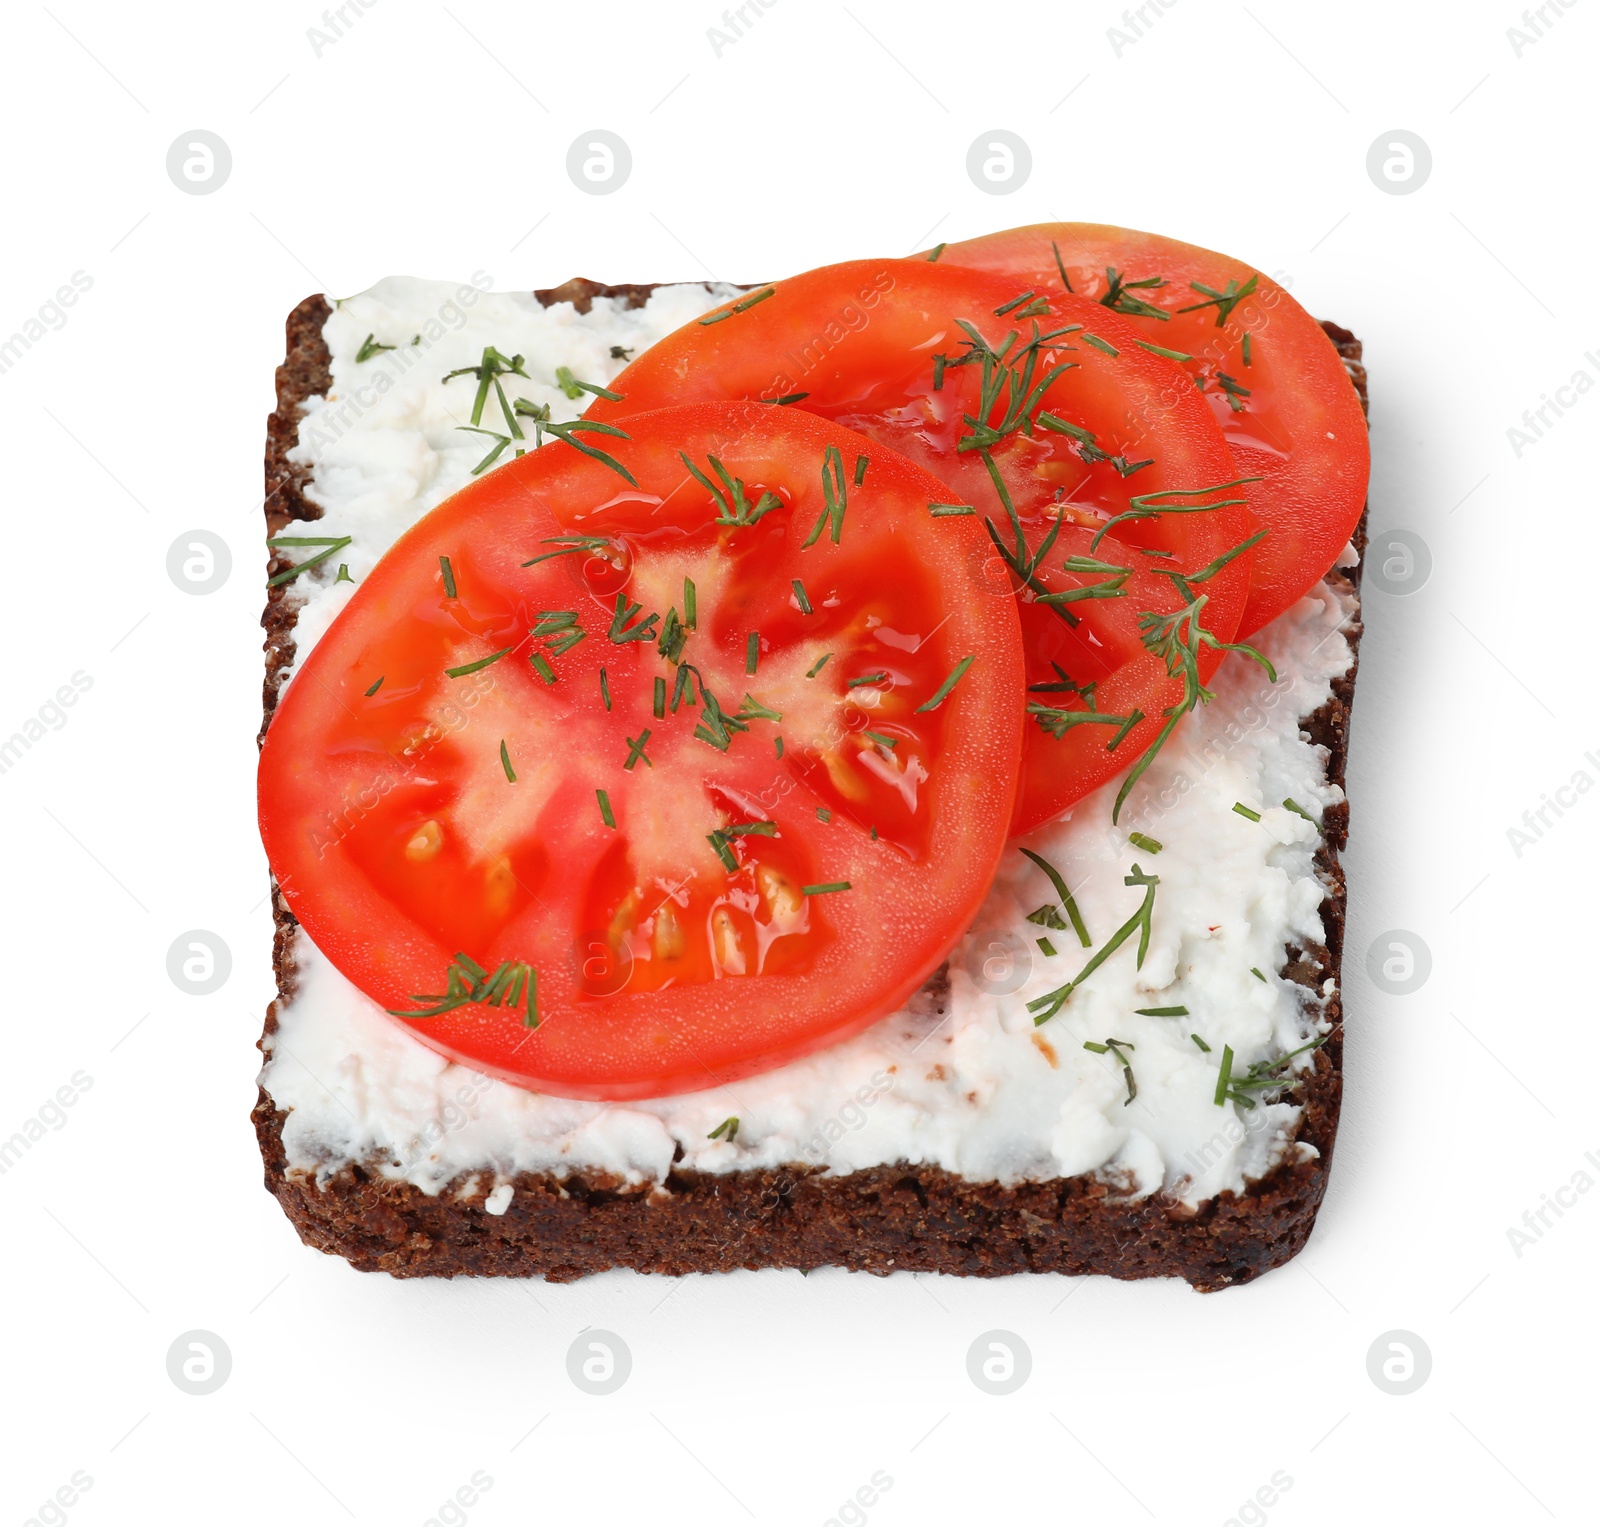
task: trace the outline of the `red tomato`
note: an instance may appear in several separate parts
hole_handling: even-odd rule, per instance
[[[1148,340],[1177,353],[1212,408],[1234,455],[1236,477],[1259,477],[1250,506],[1270,531],[1254,550],[1250,591],[1238,632],[1246,637],[1291,606],[1325,575],[1355,529],[1365,502],[1369,471],[1368,435],[1360,402],[1337,352],[1320,325],[1278,283],[1241,261],[1172,239],[1105,225],[1065,223],[1020,228],[944,247],[938,263],[984,270],[1050,293],[1062,290],[1063,270],[1074,292],[1129,316]]]
[[[1020,290],[1018,282],[924,261],[855,261],[812,271],[742,297],[677,331],[637,358],[611,385],[621,400],[598,399],[586,417],[611,421],[668,403],[718,398],[760,398],[821,415],[893,447],[944,480],[947,498],[981,511],[997,546],[979,580],[995,594],[1019,591],[1030,688],[1051,711],[1099,711],[1093,723],[1040,715],[1028,729],[1013,831],[1019,834],[1049,819],[1132,764],[1154,742],[1185,690],[1143,639],[1142,617],[1170,615],[1188,602],[1162,571],[1199,571],[1247,539],[1254,529],[1223,433],[1178,367],[1143,347],[1141,331],[1104,307],[1055,289],[1048,300]],[[1249,584],[1248,550],[1204,583],[1204,625],[1219,642],[1234,636]],[[1200,654],[1199,680],[1209,677],[1223,654],[1208,646]]]
[[[390,550],[295,673],[266,734],[259,779],[261,831],[283,895],[311,937],[346,976],[441,1052],[512,1082],[565,1095],[622,1099],[710,1087],[840,1041],[896,1008],[936,968],[980,907],[1004,844],[1020,759],[1022,651],[1013,602],[972,596],[971,570],[985,543],[977,520],[928,515],[943,487],[894,453],[808,415],[755,405],[679,408],[630,419],[622,436],[582,435],[630,477],[565,443],[552,443],[484,477],[427,515]]]

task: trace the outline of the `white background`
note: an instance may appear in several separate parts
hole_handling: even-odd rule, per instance
[[[1595,396],[1517,455],[1506,432],[1580,368],[1600,380],[1600,318],[1593,309],[1595,9],[1547,5],[1543,39],[1514,45],[1517,5],[1172,1],[1118,45],[1114,3],[1021,6],[777,0],[719,57],[707,4],[375,3],[317,56],[312,6],[54,3],[7,19],[0,338],[82,270],[92,289],[0,379],[0,454],[9,524],[0,736],[18,728],[80,670],[93,687],[1,780],[7,987],[0,1136],[21,1127],[80,1069],[93,1084],[0,1183],[5,1255],[0,1521],[24,1523],[79,1469],[94,1483],[51,1522],[425,1523],[479,1469],[493,1479],[465,1520],[825,1523],[879,1469],[894,1483],[853,1521],[1267,1522],[1583,1520],[1590,1512],[1600,1191],[1583,1195],[1518,1255],[1506,1232],[1581,1170],[1596,1180],[1593,861],[1600,802],[1589,794],[1518,856],[1506,832],[1600,750],[1594,707]],[[265,1192],[249,1122],[272,931],[251,801],[260,682],[261,448],[286,311],[307,292],[353,293],[391,271],[525,288],[564,280],[745,279],[1056,217],[1149,227],[1241,255],[1362,336],[1372,370],[1373,528],[1409,527],[1432,549],[1432,578],[1407,598],[1371,594],[1352,749],[1347,1104],[1331,1191],[1306,1254],[1248,1288],[1202,1297],[1175,1283],[770,1273],[669,1280],[617,1273],[573,1285],[387,1280],[303,1248]],[[167,946],[188,928],[214,929],[233,950],[232,978],[212,997],[181,995],[165,974]],[[603,1399],[569,1383],[564,1354],[586,1325],[619,1332],[634,1354],[629,1383]],[[614,196],[583,196],[564,173],[568,144],[600,126],[632,145],[633,178]],[[1414,996],[1384,996],[1364,974],[1368,945],[1398,927],[1432,948],[1432,978]],[[969,144],[1003,126],[1031,144],[1032,178],[1010,196],[981,194],[964,170]],[[215,195],[181,195],[164,171],[169,144],[196,127],[228,142],[234,170]],[[206,598],[179,591],[164,569],[172,540],[202,526],[227,540],[234,574]],[[997,1399],[968,1381],[967,1347],[993,1327],[1016,1332],[1033,1353],[1029,1383]],[[168,1381],[168,1345],[196,1327],[222,1336],[234,1358],[228,1383],[199,1398]],[[1399,127],[1431,146],[1433,174],[1413,195],[1384,195],[1365,171],[1369,145]],[[1368,1347],[1393,1328],[1417,1333],[1434,1356],[1428,1383],[1400,1398],[1368,1379]],[[1280,1470],[1293,1480],[1269,1507],[1239,1508]]]

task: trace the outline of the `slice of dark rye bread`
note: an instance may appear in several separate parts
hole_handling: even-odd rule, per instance
[[[1325,945],[1290,949],[1286,976],[1315,991],[1330,977],[1336,984],[1326,1012],[1335,1027],[1310,1071],[1286,1097],[1304,1104],[1297,1138],[1316,1147],[1315,1157],[1286,1161],[1240,1194],[1227,1192],[1192,1209],[1158,1195],[1131,1200],[1092,1175],[1006,1186],[966,1179],[939,1168],[901,1163],[830,1177],[814,1166],[723,1173],[671,1172],[665,1183],[633,1186],[597,1173],[517,1174],[511,1203],[502,1215],[484,1211],[488,1170],[470,1195],[450,1187],[436,1196],[357,1164],[345,1164],[326,1181],[288,1171],[281,1130],[285,1115],[261,1089],[253,1115],[265,1166],[265,1182],[307,1245],[347,1259],[357,1269],[403,1276],[531,1276],[563,1282],[619,1266],[673,1275],[744,1268],[842,1266],[881,1274],[899,1270],[990,1276],[1022,1272],[1099,1273],[1121,1278],[1180,1277],[1202,1292],[1245,1283],[1297,1255],[1310,1233],[1331,1169],[1342,1087],[1342,991],[1338,989],[1347,897],[1339,857],[1347,836],[1348,805],[1328,809],[1316,863],[1325,887]],[[304,495],[310,472],[289,460],[305,400],[330,389],[330,357],[321,333],[331,310],[325,298],[313,295],[288,315],[286,360],[276,373],[277,408],[268,418],[265,509],[270,536],[321,513]],[[283,586],[271,590],[262,621],[267,634],[263,732],[294,649],[295,606]],[[1329,749],[1328,777],[1343,786],[1355,664],[1323,707],[1301,722],[1306,734]],[[587,313],[595,296],[620,297],[640,307],[653,285],[605,286],[577,279],[535,296],[546,305],[568,300]],[[296,990],[290,938],[296,921],[274,889],[277,1000],[287,1002]],[[1360,343],[1347,330],[1324,323],[1364,404],[1368,393]],[[1331,571],[1328,583],[1353,593],[1357,569]],[[277,1028],[276,1003],[268,1009],[263,1043]],[[943,970],[931,981],[936,997],[948,989]],[[1357,619],[1344,632],[1355,649],[1361,628]],[[1355,544],[1365,550],[1365,514]]]

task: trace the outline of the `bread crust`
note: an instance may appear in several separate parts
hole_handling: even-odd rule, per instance
[[[282,1132],[285,1115],[260,1086],[253,1117],[265,1169],[265,1183],[305,1243],[365,1270],[400,1276],[535,1276],[563,1282],[616,1267],[676,1275],[747,1268],[839,1266],[881,1274],[912,1270],[988,1277],[1023,1272],[1096,1273],[1120,1278],[1179,1277],[1206,1293],[1250,1281],[1298,1254],[1310,1234],[1332,1167],[1342,1091],[1343,994],[1340,984],[1347,892],[1340,859],[1348,831],[1348,803],[1327,810],[1316,865],[1328,893],[1323,905],[1324,944],[1290,950],[1285,975],[1313,991],[1335,982],[1326,1010],[1333,1032],[1288,1098],[1304,1105],[1297,1137],[1317,1150],[1309,1160],[1287,1160],[1255,1184],[1190,1207],[1158,1195],[1131,1200],[1091,1175],[1013,1185],[969,1181],[937,1167],[891,1165],[831,1177],[814,1167],[720,1173],[671,1172],[664,1184],[631,1185],[599,1173],[519,1173],[507,1211],[495,1216],[483,1208],[492,1172],[468,1173],[435,1196],[355,1163],[323,1180],[288,1170]],[[300,302],[286,321],[286,359],[277,371],[277,407],[269,417],[265,464],[268,535],[321,513],[304,495],[310,471],[289,461],[304,402],[332,385],[322,329],[332,309],[322,296]],[[287,585],[271,589],[261,623],[266,632],[262,735],[293,653],[296,607]],[[1328,777],[1343,787],[1356,663],[1324,705],[1301,724],[1329,752]],[[621,297],[640,307],[653,285],[605,286],[579,278],[535,295],[544,305],[569,300],[585,313],[596,296]],[[273,886],[278,1002],[293,995],[292,916]],[[1367,381],[1360,342],[1346,329],[1323,323],[1367,409]],[[1355,593],[1360,568],[1330,572],[1327,582],[1342,592]],[[261,1049],[277,1027],[276,1002],[268,1008]],[[1344,632],[1356,653],[1362,629],[1358,617]],[[1354,541],[1365,552],[1365,512]]]

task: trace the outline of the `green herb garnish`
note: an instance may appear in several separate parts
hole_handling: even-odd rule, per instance
[[[576,378],[568,367],[562,366],[556,369],[556,383],[567,397],[575,400],[587,393],[612,401],[623,401],[625,395]]]
[[[559,545],[562,549],[539,555],[520,565],[524,567],[530,567],[549,559],[585,551],[592,553],[611,548],[612,542],[605,537],[582,536],[560,536],[541,540],[541,544]]]
[[[1252,274],[1241,288],[1237,280],[1230,280],[1225,290],[1220,292],[1213,288],[1197,282],[1190,282],[1191,289],[1205,297],[1206,301],[1178,309],[1179,313],[1199,311],[1212,306],[1217,308],[1216,326],[1220,328],[1224,326],[1238,303],[1255,291],[1259,278],[1258,274]]]
[[[837,446],[830,446],[825,451],[821,475],[824,503],[824,507],[812,531],[801,547],[806,550],[819,538],[825,525],[830,527],[830,540],[839,545],[847,503],[842,456]]]
[[[456,667],[446,669],[446,676],[453,678],[463,677],[479,671],[494,663],[514,649],[508,646],[481,659]]]
[[[1124,884],[1144,886],[1145,895],[1141,906],[1107,941],[1090,959],[1076,977],[1057,989],[1028,1003],[1028,1010],[1033,1013],[1036,1026],[1041,1025],[1057,1014],[1076,989],[1137,930],[1140,934],[1136,957],[1136,969],[1140,969],[1148,950],[1156,888],[1160,877],[1145,875],[1136,864],[1132,874],[1124,878]]]
[[[608,637],[614,644],[622,645],[628,643],[656,639],[656,627],[660,617],[652,614],[630,626],[629,622],[642,611],[642,605],[629,600],[624,592],[618,591]]]
[[[275,549],[290,546],[320,546],[326,548],[298,564],[267,578],[267,587],[279,586],[292,580],[304,572],[327,560],[352,542],[353,537],[349,536],[335,538],[326,537],[277,536],[268,539],[267,545]]]
[[[524,357],[519,354],[508,358],[491,345],[484,348],[480,362],[477,366],[459,368],[448,373],[442,380],[446,384],[458,376],[469,375],[477,378],[478,386],[470,416],[470,424],[475,427],[481,425],[484,409],[491,387],[496,391],[509,434],[515,438],[523,438],[514,413],[506,398],[499,378],[511,374],[531,381],[524,367]]]
[[[1234,1053],[1230,1047],[1225,1044],[1213,1100],[1215,1106],[1223,1106],[1228,1096],[1231,1082]]]
[[[597,787],[596,793],[600,814],[604,825],[609,829],[615,829],[616,823],[607,790]]]
[[[508,782],[515,783],[517,778],[510,759],[506,741],[502,739],[500,745],[500,758]]]
[[[584,419],[568,422],[553,422],[546,417],[540,418],[535,411],[535,406],[520,398],[516,405],[516,414],[535,417],[536,444],[542,442],[543,435],[549,434],[583,454],[599,462],[622,477],[632,486],[638,486],[632,473],[617,459],[599,448],[586,444],[577,438],[578,432],[590,432],[630,441],[632,437],[619,427],[599,421]]]
[[[935,710],[945,701],[976,659],[974,654],[963,658],[935,692],[926,702],[916,708],[914,713],[923,713]]]
[[[1108,290],[1098,301],[1114,311],[1137,317],[1151,317],[1167,322],[1171,316],[1159,307],[1130,294],[1137,290],[1161,288],[1167,284],[1164,278],[1158,276],[1132,281],[1126,280],[1122,273],[1111,267],[1106,267]]]
[[[442,993],[413,995],[410,1000],[423,1006],[410,1010],[388,1010],[392,1016],[410,1019],[437,1017],[470,1004],[478,1004],[524,1010],[524,1026],[533,1029],[539,1026],[536,970],[525,962],[505,961],[491,974],[464,953],[458,952],[447,969],[446,991]]]
[[[679,451],[680,458],[693,477],[709,492],[720,509],[715,524],[743,527],[754,525],[767,514],[782,506],[782,501],[770,490],[764,491],[754,505],[749,500],[743,480],[730,474],[718,458],[708,454],[707,460],[721,482],[721,488],[696,466],[685,452]]]
[[[1027,848],[1019,848],[1020,852],[1046,874],[1056,891],[1061,905],[1068,917],[1082,947],[1090,948],[1092,941],[1075,900],[1064,879],[1056,868],[1040,855]]]
[[[733,316],[744,312],[775,294],[776,287],[768,287],[736,303],[731,306],[699,320],[700,326],[707,326],[721,322]]]
[[[743,698],[743,703],[738,714],[738,719],[744,721],[759,719],[778,721],[782,719],[781,713],[771,709],[746,692]]]
[[[1128,1095],[1123,1106],[1129,1106],[1137,1095],[1137,1088],[1131,1065],[1127,1057],[1121,1053],[1124,1048],[1131,1051],[1136,1047],[1130,1042],[1109,1038],[1102,1043],[1085,1040],[1083,1048],[1100,1054],[1110,1053],[1121,1063]]]
[[[1139,339],[1137,344],[1149,352],[1179,363],[1193,362],[1194,357],[1187,353],[1159,346]],[[1168,316],[1163,313],[1163,317]]]

